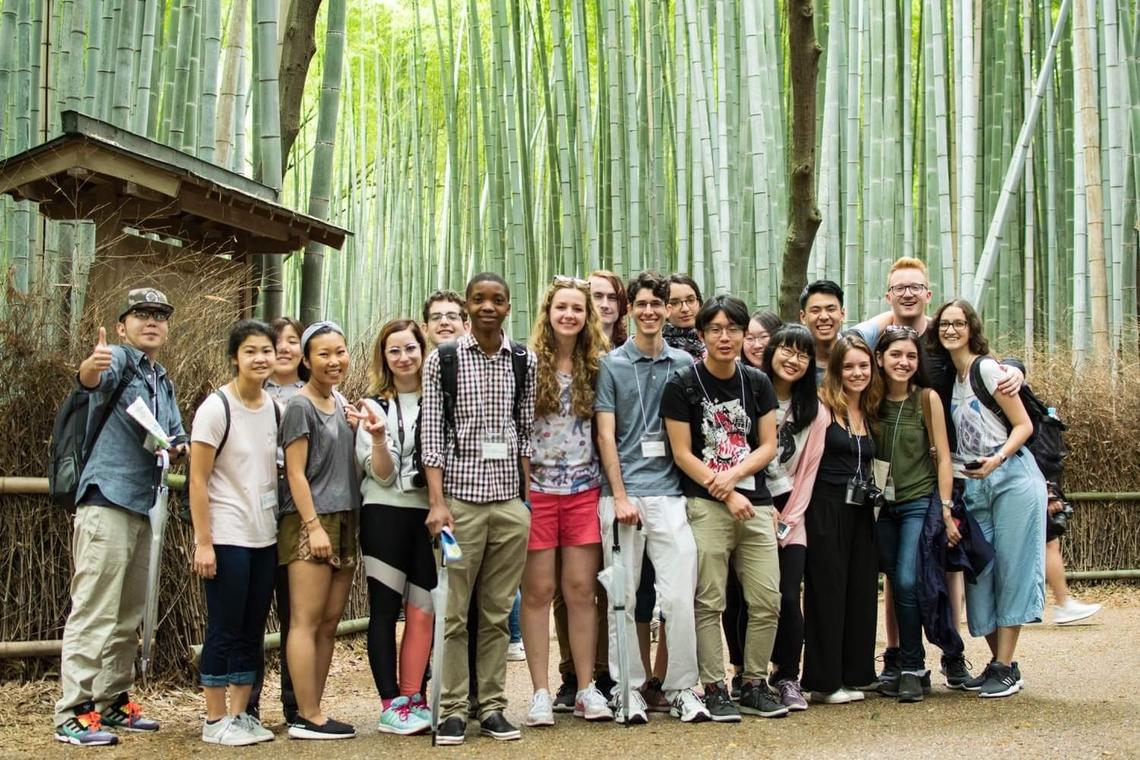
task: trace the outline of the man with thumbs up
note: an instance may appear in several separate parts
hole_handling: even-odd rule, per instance
[[[88,429],[117,392],[115,404],[95,442],[78,483],[72,548],[74,573],[71,584],[72,607],[64,630],[60,674],[62,696],[55,708],[55,739],[78,746],[110,745],[119,740],[105,728],[133,731],[156,731],[160,724],[143,716],[141,708],[129,695],[138,643],[137,630],[143,614],[151,528],[146,514],[154,502],[155,454],[143,446],[147,433],[127,415],[126,407],[141,397],[173,442],[172,460],[186,454],[187,441],[172,384],[155,356],[167,341],[172,308],[163,292],[147,287],[130,289],[115,327],[121,343],[108,346],[106,329],[101,326],[92,352],[80,365],[76,380],[84,391],[93,395]]]

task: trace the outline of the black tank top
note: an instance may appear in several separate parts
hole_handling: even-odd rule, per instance
[[[824,448],[817,477],[820,481],[832,485],[846,485],[855,474],[861,473],[863,478],[869,481],[872,476],[872,461],[875,451],[873,438],[869,435],[857,436],[851,434],[833,419],[826,431]]]

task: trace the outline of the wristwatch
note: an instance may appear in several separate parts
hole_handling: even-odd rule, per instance
[[[953,503],[952,500],[942,500],[941,503],[942,508],[946,510],[952,510]]]

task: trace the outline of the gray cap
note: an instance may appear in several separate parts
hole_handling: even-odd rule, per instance
[[[137,307],[145,307],[171,314],[174,310],[164,293],[154,288],[143,287],[130,289],[127,295],[125,305],[118,317],[120,322],[133,309]]]

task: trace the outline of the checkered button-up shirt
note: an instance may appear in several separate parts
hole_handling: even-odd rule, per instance
[[[420,421],[423,466],[443,469],[443,489],[446,496],[480,504],[520,497],[518,456],[530,458],[533,452],[531,441],[536,390],[536,355],[528,349],[526,383],[521,399],[518,420],[514,418],[514,379],[510,344],[504,332],[500,349],[489,357],[470,334],[457,340],[458,375],[454,438],[445,431],[444,404],[438,351],[430,354],[424,366],[423,393]],[[507,443],[508,456],[503,459],[483,459],[482,444],[489,438]]]

